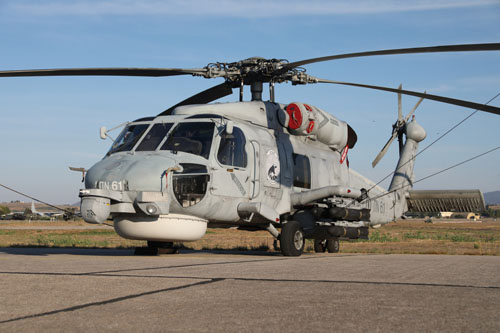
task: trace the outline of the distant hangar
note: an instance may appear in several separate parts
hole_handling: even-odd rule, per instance
[[[480,212],[485,210],[486,208],[484,197],[480,190],[410,190],[407,202],[409,211],[417,213],[434,212]]]

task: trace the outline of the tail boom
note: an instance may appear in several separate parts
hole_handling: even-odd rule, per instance
[[[420,142],[425,139],[426,133],[422,126],[421,126],[413,119],[412,121],[406,124],[406,141],[400,155],[399,161],[388,191],[394,193],[394,218],[400,218],[407,209],[406,197],[413,186],[414,178],[414,174],[413,172],[416,154]]]

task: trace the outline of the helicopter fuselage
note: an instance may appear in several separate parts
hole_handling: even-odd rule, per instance
[[[363,191],[369,187],[373,197],[386,191],[348,167],[347,148],[355,146],[356,134],[346,123],[317,108],[299,102],[286,105],[268,102],[254,101],[248,102],[184,106],[176,108],[171,115],[140,119],[128,124],[115,141],[108,154],[88,171],[85,180],[85,189],[80,191],[82,216],[87,222],[102,223],[111,216],[116,231],[125,238],[153,241],[194,241],[204,236],[207,227],[227,227],[236,226],[243,229],[267,229],[277,238],[276,229],[292,218],[298,220],[308,237],[327,237],[324,232],[317,236],[318,224],[329,227],[358,228],[388,223],[403,214],[395,211],[394,196],[384,196],[376,200],[362,202]]]

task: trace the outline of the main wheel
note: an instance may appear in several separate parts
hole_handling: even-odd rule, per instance
[[[329,254],[330,253],[338,253],[340,248],[340,243],[338,239],[329,239],[331,240],[327,240],[326,245]]]
[[[136,248],[135,254],[138,255],[151,255],[172,254],[176,254],[179,252],[178,248],[174,247],[174,243],[172,242],[149,241],[147,241],[147,247],[143,248]]]
[[[147,243],[148,247],[165,248],[173,248],[173,242],[169,242],[151,241],[147,241]]]
[[[326,252],[327,248],[326,244],[327,242],[328,241],[324,240],[315,239],[314,242],[314,249],[316,253],[322,253]]]
[[[290,221],[283,225],[281,230],[280,241],[280,247],[281,251],[284,256],[299,256],[303,253],[305,242],[304,234],[302,229],[297,221]]]

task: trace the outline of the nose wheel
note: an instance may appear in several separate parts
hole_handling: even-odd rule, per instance
[[[316,239],[314,242],[314,249],[316,253],[323,253],[327,251],[328,249],[328,253],[338,253],[340,248],[340,243],[338,239],[334,239],[324,240]]]
[[[280,247],[281,251],[284,256],[299,256],[303,253],[305,242],[304,232],[297,221],[290,221],[283,225],[281,232],[280,239]]]
[[[322,253],[326,252],[327,246],[327,240],[314,239],[314,251],[317,253]]]
[[[176,254],[180,251],[174,246],[173,242],[165,242],[151,241],[147,241],[147,247],[136,247],[134,254],[136,255],[140,255],[153,256],[165,254]]]

